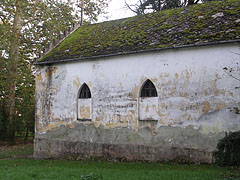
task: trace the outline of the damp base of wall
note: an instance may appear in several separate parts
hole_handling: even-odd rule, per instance
[[[192,163],[196,163],[198,164],[205,163],[209,164],[213,163],[212,151],[194,149],[188,148],[177,148],[173,147],[169,148],[149,146],[145,145],[119,144],[106,144],[102,143],[80,142],[75,142],[51,139],[34,139],[34,158],[41,159],[75,159],[79,160],[84,159],[99,159],[106,160],[129,161],[138,161],[161,162],[169,162]]]

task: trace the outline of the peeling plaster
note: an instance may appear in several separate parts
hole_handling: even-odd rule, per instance
[[[233,44],[206,47],[201,47],[178,50],[169,50],[152,53],[144,53],[140,55],[121,56],[91,61],[64,63],[53,66],[39,66],[36,75],[36,139],[46,138],[50,141],[56,139],[54,133],[58,136],[57,141],[103,143],[119,145],[128,144],[140,146],[160,147],[164,149],[175,147],[179,149],[189,148],[201,151],[210,152],[214,150],[218,139],[224,135],[224,131],[234,131],[240,129],[240,117],[230,112],[228,108],[236,105],[240,100],[239,89],[234,88],[239,82],[224,73],[223,67],[234,67],[239,59],[239,45]],[[147,79],[151,80],[157,88],[158,97],[144,99],[139,97],[142,85]],[[80,107],[78,97],[79,89],[85,82],[91,90],[92,97],[89,102],[82,102]],[[39,149],[34,150],[40,153]],[[61,135],[62,131],[66,132]]]

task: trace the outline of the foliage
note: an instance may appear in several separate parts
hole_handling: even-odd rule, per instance
[[[35,99],[34,94],[34,76],[35,68],[32,64],[35,58],[38,58],[39,54],[55,39],[62,35],[74,24],[79,22],[80,16],[79,11],[80,7],[78,7],[79,1],[75,0],[70,0],[66,1],[62,0],[12,0],[10,1],[1,1],[0,6],[0,126],[0,139],[10,138],[13,144],[15,135],[23,135],[27,136],[34,133],[34,103]],[[86,4],[84,8],[86,21],[90,22],[96,20],[98,15],[104,12],[102,8],[107,6],[107,0],[85,0],[84,3]],[[74,2],[76,6],[72,6]]]
[[[38,53],[43,47],[60,33],[73,23],[73,19],[71,13],[71,8],[67,6],[63,9],[63,4],[56,1],[45,1],[29,0],[27,1],[19,0],[13,1],[5,1],[0,4],[0,8],[2,13],[0,17],[1,17],[3,36],[0,37],[1,42],[3,42],[0,50],[1,60],[1,66],[0,78],[2,86],[1,87],[1,103],[4,108],[1,113],[3,117],[0,121],[6,125],[6,132],[2,132],[1,137],[9,137],[12,143],[14,143],[14,138],[16,134],[21,135],[23,131],[27,137],[29,129],[33,134],[34,116],[34,78],[33,73],[34,69],[32,65],[33,58],[37,56]]]
[[[110,0],[68,0],[72,5],[74,8],[75,6],[74,10],[76,14],[79,14],[81,10],[82,5],[83,7],[84,17],[84,21],[88,23],[92,22],[96,22],[98,20],[98,16],[101,14],[104,14]]]
[[[238,132],[231,132],[228,134],[226,134],[226,136],[220,140],[219,141],[217,147],[217,151],[213,153],[217,164],[223,166],[240,166],[240,131],[236,131]]]
[[[135,13],[138,14],[143,14],[160,11],[162,10],[174,8],[181,7],[189,6],[190,5],[197,4],[200,2],[202,3],[208,1],[214,1],[212,0],[183,0],[185,1],[181,0],[138,0],[136,4],[133,4],[131,5],[125,0],[125,3],[128,9],[129,9]]]
[[[7,129],[6,126],[6,120],[5,116],[6,118],[5,107],[5,103],[2,101],[4,100],[0,101],[0,140],[2,140],[6,138],[6,132],[7,134],[6,129]]]

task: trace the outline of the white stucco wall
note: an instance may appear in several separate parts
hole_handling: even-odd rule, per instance
[[[144,98],[140,97],[138,98],[138,102],[139,110],[138,108],[139,116],[139,120],[158,120],[159,118],[158,97],[146,97]]]
[[[92,95],[90,113],[91,121],[83,122],[89,124],[93,124],[97,127],[102,124],[105,128],[128,127],[136,130],[144,126],[150,126],[153,128],[164,126],[178,126],[182,127],[193,126],[200,129],[202,133],[220,132],[226,130],[240,130],[240,117],[229,111],[228,107],[236,106],[240,99],[239,89],[234,89],[240,82],[225,73],[223,67],[231,67],[239,70],[240,52],[239,44],[227,44],[221,45],[167,50],[156,52],[117,56],[92,60],[55,64],[51,66],[38,66],[36,78],[36,133],[43,133],[47,131],[58,127],[61,125],[72,127],[74,123],[84,123],[78,120],[78,95],[79,89],[84,82],[89,86]],[[142,100],[139,97],[140,90],[143,84],[148,78],[153,82],[157,89],[158,97],[154,98],[153,106],[144,111],[144,107],[140,104]],[[149,116],[156,120],[157,123],[140,122],[141,119],[148,119]],[[239,75],[239,71],[234,72]]]
[[[78,108],[77,112],[78,116],[77,119],[80,120],[91,120],[92,118],[92,110],[91,106],[92,102],[91,103],[91,98],[87,99],[78,99],[78,106],[77,104]]]

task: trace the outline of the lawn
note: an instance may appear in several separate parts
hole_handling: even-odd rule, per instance
[[[0,180],[31,180],[35,179],[44,180],[48,180],[52,179],[57,180],[125,180],[153,180],[157,179],[164,180],[240,180],[240,173],[237,169],[220,167],[207,165],[190,165],[150,163],[140,162],[113,162],[101,161],[97,162],[89,161],[78,161],[56,160],[48,160],[20,159],[16,159],[20,151],[16,146],[14,149],[7,151],[2,151],[0,146],[0,157],[6,158],[7,155],[15,158],[8,160],[0,160]],[[26,152],[32,152],[30,144],[24,148],[22,144],[19,148],[25,150],[23,154],[26,156]],[[21,157],[22,153],[20,153]]]
[[[0,159],[8,158],[23,157],[28,156],[33,154],[33,144],[31,143],[27,144],[23,144],[12,146],[6,146],[0,145]]]

